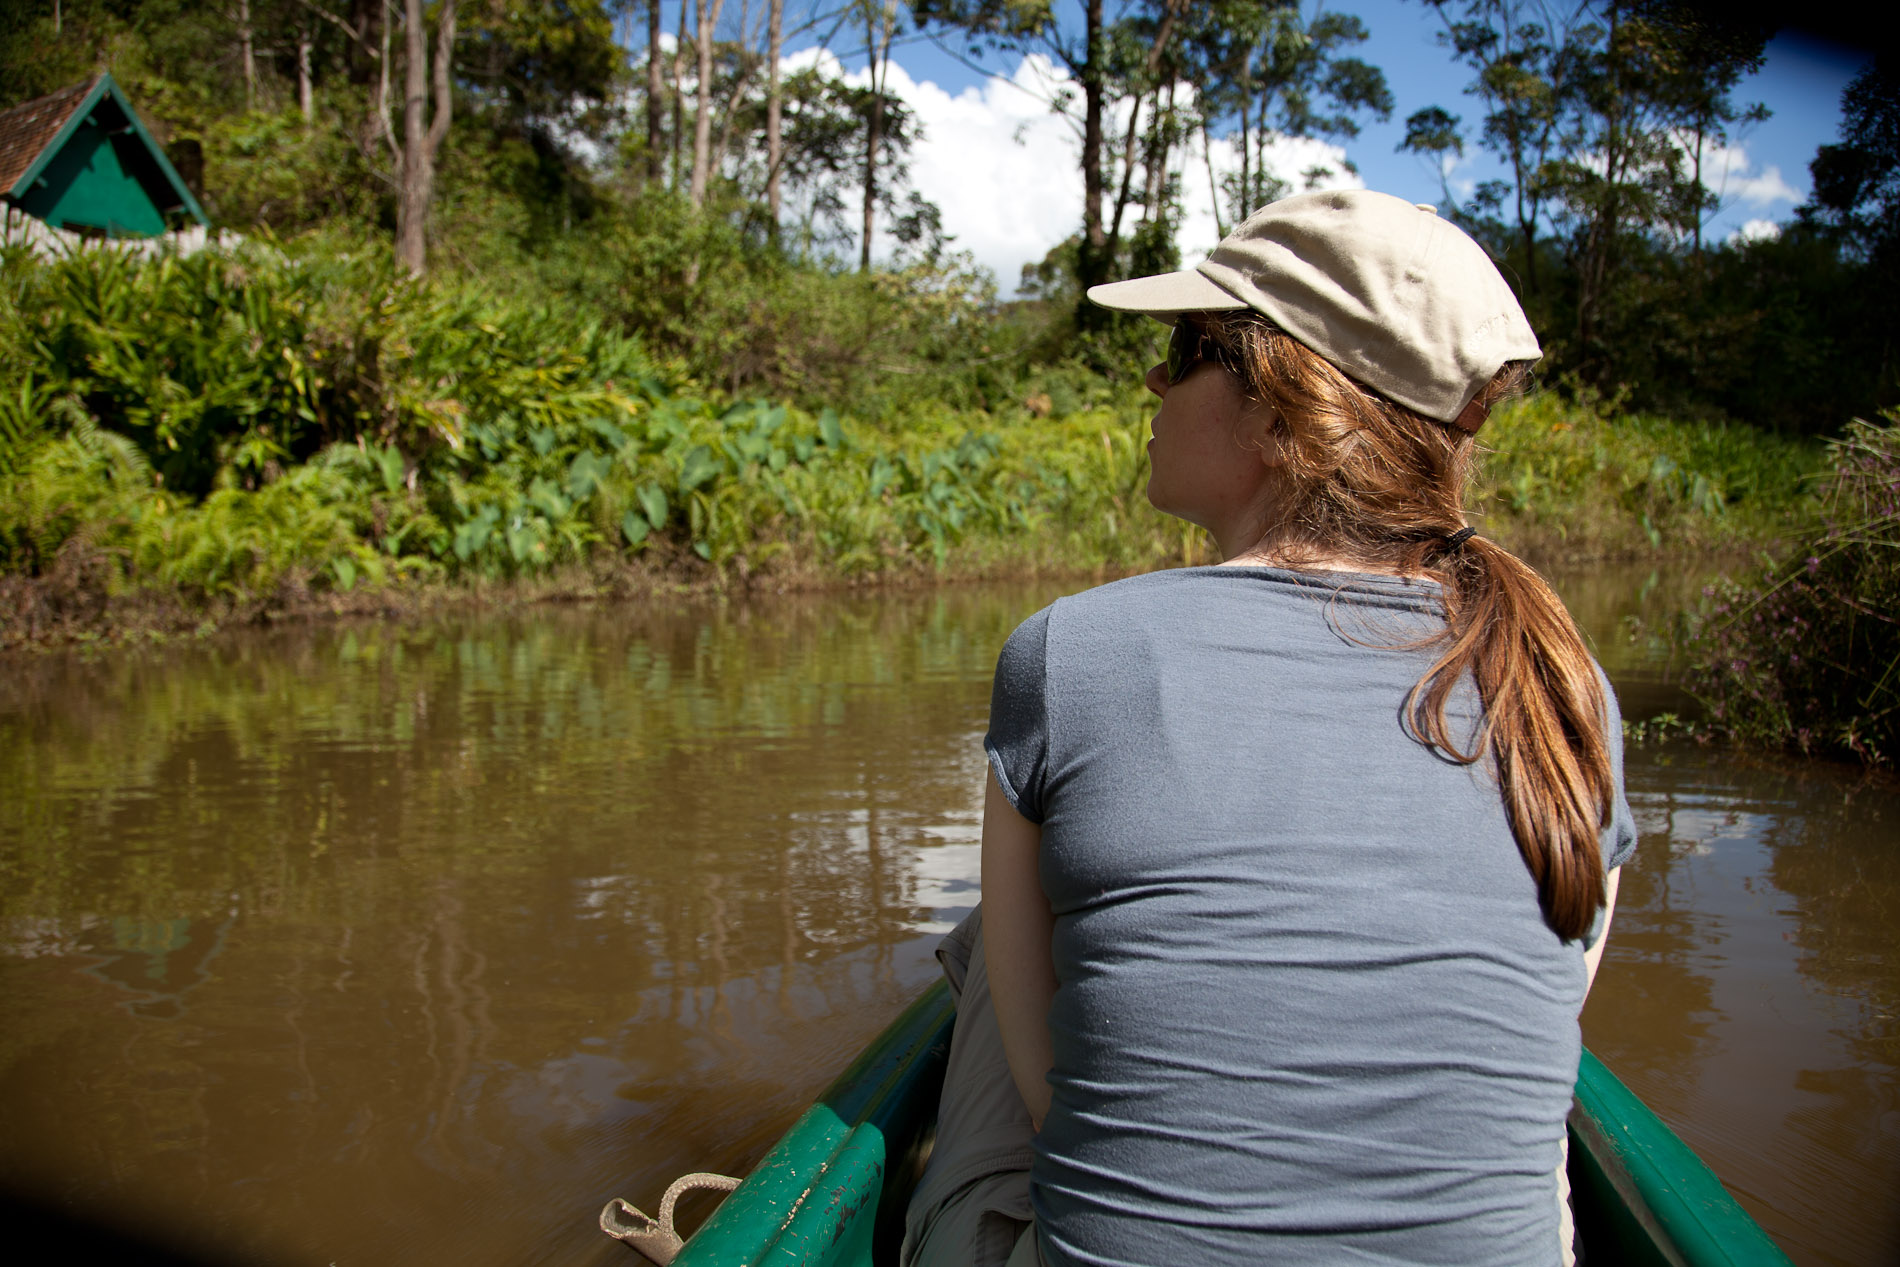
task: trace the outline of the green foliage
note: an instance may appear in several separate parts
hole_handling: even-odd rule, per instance
[[[1011,398],[1029,362],[1037,328],[998,308],[992,279],[958,255],[941,256],[886,271],[837,273],[820,263],[787,255],[731,217],[695,214],[685,199],[657,190],[623,210],[605,213],[532,264],[538,285],[566,297],[652,347],[675,355],[690,378],[733,396],[761,393],[816,408],[848,400],[858,415],[878,419],[921,402],[954,408],[992,408]]]
[[[1900,419],[1891,413],[1879,424],[1857,421],[1830,448],[1831,466],[1815,526],[1783,563],[1765,569],[1750,581],[1712,587],[1705,609],[1690,619],[1691,687],[1706,701],[1715,724],[1743,740],[1849,757],[1871,764],[1891,764],[1900,754],[1900,541]]]
[[[172,142],[174,151],[184,142],[196,143],[203,165],[203,207],[215,223],[245,232],[265,231],[281,237],[335,222],[365,226],[375,221],[382,201],[368,159],[347,129],[344,114],[327,98],[317,121],[309,122],[293,109],[213,115]]]
[[[53,436],[51,426],[42,426],[40,443],[21,453],[10,467],[0,467],[0,571],[36,575],[51,571],[62,549],[76,538],[107,546],[119,544],[129,527],[174,508],[177,500],[153,490],[149,465],[136,445],[122,435],[99,429],[81,412],[65,435]]]
[[[1805,497],[1806,482],[1819,465],[1820,448],[1811,442],[1765,433],[1742,424],[1673,418],[1598,407],[1586,392],[1579,401],[1546,391],[1499,409],[1479,437],[1488,450],[1473,497],[1474,509],[1488,516],[1489,531],[1533,551],[1601,556],[1650,549],[1678,551],[1744,546],[1775,534]]]
[[[111,585],[249,602],[289,589],[343,590],[418,578],[513,578],[647,554],[660,566],[746,574],[778,568],[838,574],[1067,559],[1100,566],[1138,566],[1180,548],[1180,536],[1142,500],[1144,415],[1127,396],[1078,375],[1036,378],[1041,414],[1060,391],[1068,417],[1047,421],[1014,404],[996,415],[912,400],[875,427],[826,409],[715,396],[648,356],[637,343],[565,311],[396,275],[381,255],[323,250],[304,257],[246,248],[148,260],[95,249],[44,265],[22,257],[0,331],[29,361],[14,393],[0,402],[0,557],[7,572],[44,576],[75,540],[110,561]]]

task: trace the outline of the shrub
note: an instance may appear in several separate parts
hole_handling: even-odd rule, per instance
[[[1746,741],[1849,756],[1870,764],[1891,763],[1900,752],[1900,427],[1890,412],[1880,424],[1857,420],[1830,446],[1831,470],[1821,496],[1819,521],[1786,563],[1766,569],[1749,583],[1728,583],[1710,589],[1707,608],[1692,620],[1692,689],[1705,701],[1717,726]]]

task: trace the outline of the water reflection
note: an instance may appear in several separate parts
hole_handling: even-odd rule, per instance
[[[744,1169],[851,1052],[928,979],[930,936],[974,902],[976,811],[987,677],[1008,629],[1051,594],[993,590],[662,612],[558,611],[429,627],[295,630],[161,656],[27,662],[0,690],[1,983],[10,1017],[0,1042],[0,1183],[63,1201],[116,1204],[253,1257],[320,1262],[428,1257],[510,1262],[616,1251],[589,1229],[588,1212],[615,1191],[646,1192],[684,1169]]]
[[[1642,751],[1630,767],[1630,792],[1643,845],[1624,877],[1614,936],[1584,1020],[1586,1040],[1652,1107],[1670,1121],[1799,1263],[1886,1264],[1900,1260],[1900,1063],[1893,1018],[1900,1009],[1900,855],[1900,788],[1849,770],[1671,746]]]
[[[81,1209],[109,1204],[259,1262],[626,1261],[590,1224],[607,1195],[650,1199],[678,1172],[746,1169],[850,1054],[932,976],[931,937],[974,902],[981,735],[994,656],[1011,627],[1057,591],[1007,587],[660,611],[614,608],[244,635],[161,654],[14,661],[0,684],[0,1183]],[[1694,1143],[1802,1262],[1890,1263],[1900,1242],[1883,1216],[1900,1175],[1895,1036],[1895,790],[1844,775],[1676,747],[1633,752],[1630,781],[1645,839],[1627,881],[1611,957],[1585,1023],[1591,1044]],[[1559,582],[1581,605],[1631,714],[1677,703],[1660,667],[1620,636],[1619,617],[1670,600],[1665,580],[1600,572]]]

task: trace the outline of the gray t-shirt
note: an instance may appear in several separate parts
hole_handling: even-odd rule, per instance
[[[1521,1267],[1559,1262],[1556,1168],[1579,1058],[1584,949],[1548,929],[1488,766],[1452,763],[1401,729],[1401,702],[1436,653],[1416,644],[1444,627],[1436,583],[1220,566],[1136,576],[1056,602],[1018,627],[999,658],[986,749],[1003,790],[1023,816],[1042,825],[1040,879],[1055,912],[1052,1108],[1037,1141],[1031,1188],[1045,1255],[1054,1264],[1432,1263]],[[1620,726],[1610,702],[1618,796],[1602,845],[1607,867],[1621,865],[1636,839],[1622,790]],[[1451,716],[1467,735],[1479,720],[1475,689],[1454,695]]]

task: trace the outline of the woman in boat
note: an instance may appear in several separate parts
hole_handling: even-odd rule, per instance
[[[1167,358],[1145,376],[1156,397],[1148,497],[1160,509],[1208,529],[1224,562],[1130,578],[1056,602],[1018,627],[1000,657],[991,706],[980,908],[939,951],[960,1003],[933,1158],[910,1206],[904,1261],[922,1267],[1314,1263],[1558,1264],[1572,1259],[1562,1150],[1581,1044],[1577,1021],[1634,834],[1622,789],[1619,718],[1609,687],[1559,600],[1529,567],[1465,523],[1462,500],[1481,423],[1542,353],[1520,307],[1482,248],[1431,210],[1366,190],[1296,195],[1243,222],[1198,269],[1092,288],[1092,301],[1171,324]]]

